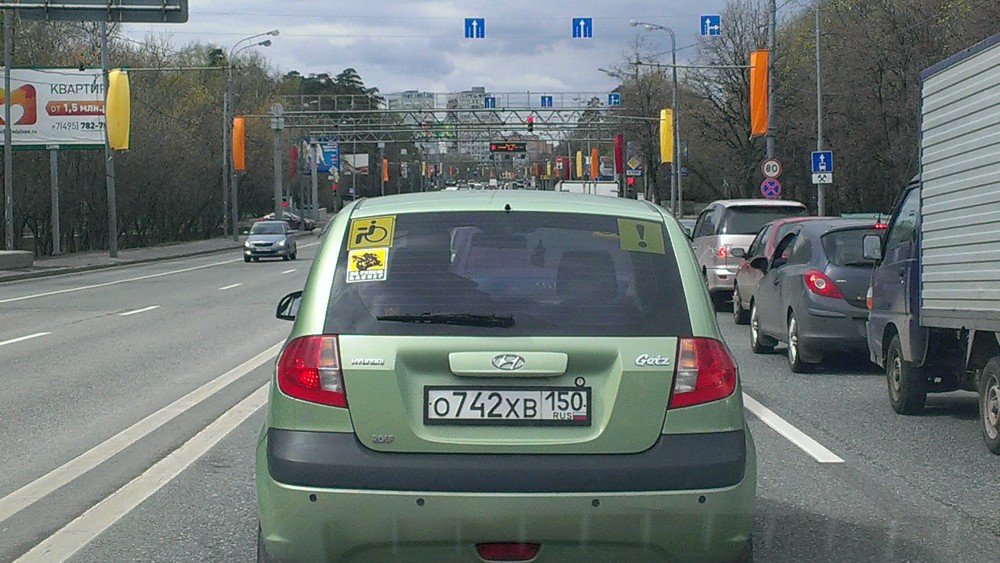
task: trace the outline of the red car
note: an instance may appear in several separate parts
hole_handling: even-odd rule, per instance
[[[766,257],[770,263],[776,245],[789,231],[794,224],[804,221],[831,218],[825,217],[802,216],[778,219],[766,224],[758,233],[747,249],[734,248],[731,255],[740,259],[734,283],[733,304],[734,323],[744,325],[749,323],[750,313],[749,309],[758,283],[763,276],[763,272],[750,266],[750,262],[756,257]]]

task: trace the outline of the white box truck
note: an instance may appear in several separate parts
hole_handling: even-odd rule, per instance
[[[892,215],[888,230],[882,237],[866,237],[864,255],[880,260],[873,272],[869,296],[868,344],[871,359],[885,369],[890,403],[897,413],[913,415],[924,410],[927,394],[957,390],[975,391],[979,394],[980,428],[990,451],[1000,455],[1000,33],[925,70],[920,77],[920,173],[903,192]]]

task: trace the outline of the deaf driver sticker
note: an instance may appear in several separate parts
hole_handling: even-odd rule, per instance
[[[349,250],[348,260],[347,283],[382,281],[386,280],[388,248],[370,248],[366,249]]]

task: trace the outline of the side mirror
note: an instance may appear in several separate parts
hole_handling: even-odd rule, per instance
[[[765,272],[767,271],[768,262],[766,257],[757,257],[750,262],[750,266],[755,269]]]
[[[746,258],[746,250],[742,248],[732,248],[730,251],[730,255],[735,258]]]
[[[881,244],[882,243],[881,238],[877,235],[867,235],[863,237],[863,258],[877,261],[882,259]]]
[[[293,292],[285,296],[279,301],[276,312],[276,318],[283,320],[294,321],[300,305],[303,291],[299,291]]]

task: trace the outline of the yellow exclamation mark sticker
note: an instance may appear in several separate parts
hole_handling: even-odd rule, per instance
[[[665,254],[665,245],[662,227],[659,223],[624,219],[618,219],[620,247],[626,251]]]

